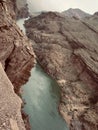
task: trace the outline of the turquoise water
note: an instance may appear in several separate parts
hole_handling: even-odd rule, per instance
[[[26,104],[24,108],[24,110],[29,116],[31,128],[31,130],[68,130],[65,122],[59,114],[58,111],[58,107],[60,96],[60,91],[58,86],[56,82],[49,77],[40,67],[40,66],[37,65],[36,67],[32,69],[31,74],[31,76],[28,82],[28,83],[23,86],[23,93],[22,98],[25,99]]]

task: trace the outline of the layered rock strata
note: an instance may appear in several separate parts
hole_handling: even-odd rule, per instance
[[[97,15],[86,19],[83,21],[76,18],[72,18],[64,17],[61,14],[57,13],[49,12],[47,13],[43,13],[37,17],[31,18],[25,22],[25,26],[27,30],[26,32],[28,37],[33,40],[33,46],[39,62],[47,73],[53,77],[55,79],[56,79],[61,88],[61,101],[59,107],[60,112],[63,117],[66,121],[69,126],[70,130],[98,130],[98,28],[97,30],[98,23],[97,21],[98,17]]]

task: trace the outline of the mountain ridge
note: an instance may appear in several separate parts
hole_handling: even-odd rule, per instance
[[[87,13],[78,8],[71,8],[67,10],[62,12],[62,14],[66,15],[64,16],[73,17],[82,18],[89,17],[91,15]]]

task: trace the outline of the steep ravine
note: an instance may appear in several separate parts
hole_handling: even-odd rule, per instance
[[[35,62],[35,56],[32,48],[32,44],[28,39],[22,32],[18,26],[16,25],[14,7],[15,3],[16,2],[12,0],[9,0],[5,1],[0,1],[0,63],[1,61],[0,66],[0,130],[25,130],[25,126],[21,115],[21,107],[22,101],[16,94],[16,93],[19,94],[20,89],[21,85],[25,84],[27,82],[30,75],[30,71],[33,66],[34,66]]]
[[[46,130],[68,130],[67,124],[66,123],[59,113],[58,108],[60,100],[60,90],[58,85],[55,80],[53,80],[50,76],[46,74],[42,68],[38,64],[32,69],[31,74],[31,76],[29,80],[22,88],[22,95],[21,95],[26,104],[25,104],[23,109],[26,114],[27,112],[30,123],[30,126],[31,130],[41,130],[45,129]],[[23,25],[24,23],[24,19],[21,19],[17,21],[18,26],[24,31],[25,34],[25,29]]]
[[[70,128],[70,130],[98,130],[98,57],[98,35],[97,31],[98,23],[97,24],[98,16],[96,15],[92,16],[81,21],[80,19],[64,17],[59,13],[50,12],[46,13],[43,13],[37,17],[33,17],[28,20],[25,22],[26,32],[27,36],[33,41],[33,46],[39,62],[47,73],[57,80],[57,81],[61,87],[62,91],[61,95],[62,99],[60,104],[59,107],[60,112],[64,118],[67,122]]]

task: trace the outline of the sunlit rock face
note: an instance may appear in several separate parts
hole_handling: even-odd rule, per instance
[[[62,115],[69,125],[70,129],[73,130],[93,130],[91,129],[97,130],[98,128],[98,73],[98,23],[97,21],[98,17],[96,16],[92,16],[83,20],[78,19],[74,18],[70,18],[66,17],[61,14],[53,12],[49,12],[47,13],[43,13],[40,15],[36,17],[32,17],[24,23],[27,30],[26,32],[28,37],[33,40],[33,46],[39,62],[47,73],[57,80],[60,86],[62,91],[61,96],[61,102],[59,106],[60,111]]]
[[[27,37],[24,35],[16,24],[14,20],[10,17],[9,9],[4,9],[8,6],[5,5],[7,3],[5,3],[3,7],[2,8],[2,3],[0,6],[0,32],[0,51],[1,55],[0,56],[0,60],[3,65],[6,72],[9,78],[13,84],[16,88],[14,89],[18,89],[18,87],[25,83],[30,75],[30,70],[34,65],[34,55],[32,47],[32,45],[29,41]]]

